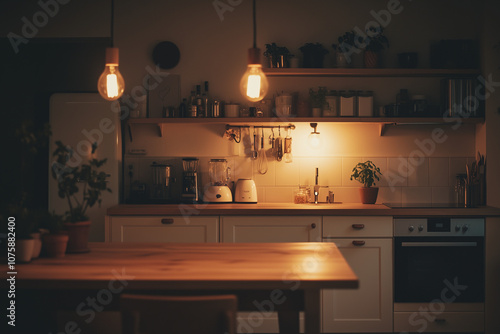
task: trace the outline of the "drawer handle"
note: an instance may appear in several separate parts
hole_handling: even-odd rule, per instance
[[[446,319],[442,318],[436,318],[434,321],[434,322],[438,323],[442,323],[441,324],[446,322]]]
[[[174,223],[174,219],[170,218],[165,218],[161,220],[161,223],[164,224],[172,224]]]
[[[352,224],[352,228],[357,230],[364,229],[365,225],[363,224]]]
[[[363,240],[356,240],[352,241],[352,244],[355,246],[361,246],[365,245],[365,241]]]
[[[314,223],[312,223],[311,226],[312,229],[315,229],[316,228],[316,224]]]

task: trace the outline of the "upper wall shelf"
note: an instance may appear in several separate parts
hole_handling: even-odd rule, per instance
[[[158,126],[159,136],[163,135],[163,125],[172,124],[242,124],[254,126],[271,125],[269,124],[280,125],[287,125],[291,122],[297,123],[298,122],[312,123],[316,122],[329,123],[375,123],[380,125],[380,135],[383,135],[388,126],[406,124],[415,124],[419,125],[430,124],[452,125],[460,122],[463,124],[477,124],[484,123],[484,118],[459,118],[427,117],[392,117],[388,118],[384,117],[293,117],[283,118],[271,117],[267,118],[247,117],[232,118],[224,117],[218,118],[132,118],[128,120],[128,127],[130,139],[132,140],[131,124],[152,124]]]
[[[285,76],[322,77],[440,77],[473,76],[480,74],[480,70],[476,69],[424,69],[418,68],[414,69],[394,68],[264,68],[263,70],[266,75],[270,77]]]

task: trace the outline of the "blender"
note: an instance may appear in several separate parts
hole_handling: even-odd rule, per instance
[[[153,162],[151,166],[153,172],[153,176],[151,192],[151,199],[156,202],[162,203],[164,202],[168,202],[172,200],[171,195],[171,190],[172,184],[170,184],[176,180],[171,177],[171,166],[166,164],[162,163]]]
[[[232,202],[232,194],[228,184],[230,177],[230,169],[226,160],[224,159],[211,159],[209,162],[209,174],[210,184],[206,189],[204,193],[204,202],[223,203]]]
[[[183,158],[182,161],[183,166],[182,185],[181,201],[185,203],[197,203],[199,200],[199,192],[198,171],[197,173],[199,159],[195,158]]]

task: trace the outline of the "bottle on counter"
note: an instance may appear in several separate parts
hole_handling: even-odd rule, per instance
[[[202,96],[203,107],[204,113],[204,117],[212,117],[212,115],[210,103],[208,89],[209,91],[209,85],[208,81],[205,81],[204,84],[204,90]]]
[[[187,117],[187,99],[185,98],[184,97],[179,107],[179,114],[178,116],[182,118]]]
[[[196,99],[195,97],[197,108],[197,117],[204,117],[205,111],[203,107],[203,101],[201,93],[201,85],[196,85]]]

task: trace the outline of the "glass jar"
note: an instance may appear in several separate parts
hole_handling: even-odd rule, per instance
[[[305,204],[309,203],[310,199],[310,188],[307,186],[299,186],[299,188],[294,190],[294,203],[297,204]]]

